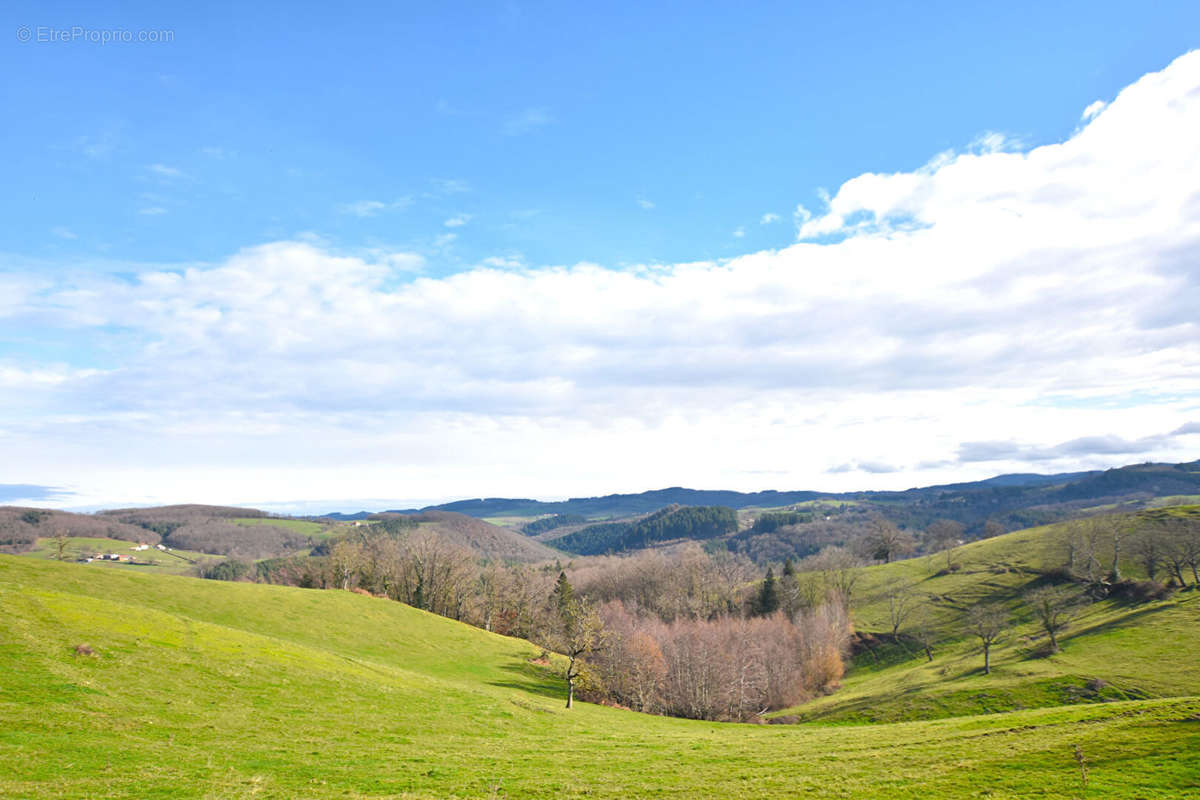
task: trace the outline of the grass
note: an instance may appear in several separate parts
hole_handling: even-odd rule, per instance
[[[202,581],[0,555],[0,796],[40,798],[308,798],[585,797],[592,798],[811,797],[968,798],[1185,798],[1200,789],[1200,698],[1147,699],[895,724],[758,726],[705,723],[654,717],[582,703],[572,711],[563,710],[559,680],[529,662],[538,649],[388,601],[342,592]],[[1087,759],[1091,782],[1083,787],[1072,753],[1078,744]],[[95,654],[78,655],[76,645],[87,643]]]
[[[88,557],[96,553],[113,553],[130,555],[145,563],[133,564],[108,561],[96,561],[86,566],[97,569],[106,568],[177,575],[191,574],[197,564],[212,563],[223,560],[224,556],[218,556],[192,551],[178,550],[160,551],[155,548],[139,551],[133,549],[136,543],[108,538],[82,537],[69,537],[66,549],[66,558]],[[44,559],[54,559],[57,551],[56,542],[50,538],[41,538],[33,549],[22,555]]]
[[[935,718],[1122,699],[1200,695],[1200,646],[1194,636],[1200,628],[1200,592],[1189,589],[1163,601],[1134,605],[1112,600],[1086,605],[1060,637],[1061,653],[1046,655],[1047,638],[1020,599],[1028,589],[1046,583],[1045,570],[1062,562],[1062,526],[1043,526],[965,545],[950,554],[956,570],[948,571],[946,555],[936,555],[863,569],[855,586],[854,618],[857,630],[885,634],[877,645],[860,653],[839,692],[788,712],[807,720],[834,722],[869,722]],[[980,644],[963,629],[962,610],[980,601],[1003,603],[1012,615],[1013,628],[991,652],[992,674],[983,676]],[[932,663],[912,640],[891,641],[887,598],[889,588],[906,584],[922,601],[901,627],[902,634],[923,614],[938,635]],[[1194,511],[1184,507],[1154,513],[1188,514]],[[1123,564],[1124,573],[1136,575],[1136,564]]]
[[[236,518],[232,520],[236,524],[246,526],[267,525],[285,528],[297,534],[317,538],[325,538],[333,534],[334,527],[311,521],[281,518],[264,517]]]

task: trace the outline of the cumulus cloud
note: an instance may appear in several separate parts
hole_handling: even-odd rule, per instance
[[[1081,118],[1084,121],[1089,121],[1103,111],[1107,105],[1107,103],[1101,100],[1097,100],[1087,106],[1082,113]]]
[[[73,463],[90,481],[173,480],[206,464],[214,499],[234,500],[249,480],[262,492],[325,488],[326,496],[395,496],[401,483],[407,496],[504,492],[578,493],[631,490],[669,483],[763,488],[731,477],[753,470],[779,473],[778,487],[848,488],[946,482],[1037,464],[1056,469],[1112,464],[1130,457],[1188,456],[1181,443],[1200,411],[1200,269],[1193,255],[1200,249],[1200,52],[1130,85],[1067,141],[1022,151],[978,146],[939,156],[915,172],[859,175],[843,184],[816,214],[797,208],[798,243],[733,259],[617,270],[587,263],[538,269],[498,262],[437,278],[397,269],[405,255],[346,255],[312,243],[285,241],[250,247],[216,264],[56,278],[0,308],[11,326],[33,320],[45,330],[82,332],[111,355],[95,374],[71,375],[29,400],[19,377],[43,364],[12,364],[16,378],[0,387],[6,451],[39,482],[58,483],[54,470]],[[120,435],[125,458],[157,464],[186,449],[193,467],[100,475]],[[316,458],[324,464],[385,465],[344,479],[323,469],[294,467]]]
[[[443,227],[454,228],[465,226],[473,216],[470,214],[458,214],[443,221]]]
[[[764,214],[763,214],[760,220],[760,224],[763,225],[771,224],[780,220],[780,215],[769,212]]]
[[[636,202],[642,209],[646,210],[650,210],[656,207],[655,203],[645,198],[637,198]]]

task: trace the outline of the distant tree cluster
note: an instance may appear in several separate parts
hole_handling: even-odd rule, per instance
[[[569,525],[581,524],[587,521],[586,517],[578,514],[571,514],[563,513],[540,518],[527,523],[520,528],[523,534],[534,536]]]
[[[754,534],[770,533],[787,526],[793,526],[801,523],[812,522],[813,514],[794,511],[785,511],[783,512],[769,512],[761,514],[757,517],[749,530]]]
[[[670,506],[636,521],[624,523],[603,523],[587,527],[548,542],[553,546],[565,551],[582,555],[597,555],[641,548],[658,543],[679,539],[706,540],[738,530],[737,514],[733,509],[720,506],[692,506],[688,507]]]

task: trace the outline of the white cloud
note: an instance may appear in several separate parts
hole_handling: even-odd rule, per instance
[[[51,232],[55,237],[66,240],[76,240],[79,236],[65,226],[56,226],[51,229]]]
[[[760,225],[764,225],[771,224],[780,220],[780,216],[775,213],[769,212],[764,214],[763,214],[760,220]]]
[[[636,202],[642,209],[646,210],[650,210],[656,208],[656,204],[648,199],[642,198],[637,198]]]
[[[462,213],[447,219],[443,222],[443,226],[449,228],[455,228],[464,226],[469,222],[473,215]]]
[[[734,238],[745,238],[745,228],[740,226],[734,230],[732,234]]]
[[[147,167],[149,171],[159,177],[167,179],[175,179],[183,177],[184,173],[180,169],[159,163],[155,163]]]
[[[138,213],[141,215],[150,216],[157,216],[166,214],[167,210],[163,207],[159,206],[151,206],[139,209]]]
[[[374,200],[361,200],[348,203],[338,206],[339,213],[362,218],[372,217],[387,211],[402,211],[411,205],[413,198],[405,196],[389,202]]]
[[[549,110],[543,107],[530,107],[506,119],[501,129],[504,134],[510,136],[525,135],[550,124],[555,121]]]
[[[594,493],[676,484],[757,488],[768,473],[774,488],[898,488],[1032,468],[1042,471],[1107,466],[1129,460],[1196,458],[1193,426],[1200,417],[1200,268],[1192,254],[1200,250],[1200,52],[1133,84],[1067,141],[1021,152],[998,149],[943,155],[916,172],[859,176],[842,184],[816,216],[795,212],[805,242],[727,260],[616,270],[588,264],[534,270],[498,261],[445,277],[416,276],[396,266],[416,258],[403,253],[350,257],[310,243],[280,242],[248,248],[217,264],[141,271],[135,278],[60,275],[0,307],[0,321],[35,319],[59,332],[82,332],[117,365],[30,390],[40,362],[15,363],[0,396],[5,426],[0,481],[68,486],[88,496],[112,497],[136,484],[158,499],[233,501],[278,498]]]
[[[430,181],[436,193],[446,195],[456,194],[469,192],[471,188],[467,181],[460,179],[451,179],[437,178]]]
[[[1082,113],[1081,118],[1084,122],[1089,121],[1098,115],[1107,107],[1107,103],[1101,100],[1097,100],[1087,106]]]

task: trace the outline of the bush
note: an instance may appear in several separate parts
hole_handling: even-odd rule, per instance
[[[243,561],[230,559],[202,569],[200,574],[204,578],[214,580],[236,581],[246,578],[251,571],[251,564]]]
[[[1076,582],[1076,577],[1069,567],[1063,566],[1047,569],[1041,573],[1043,582],[1054,585],[1059,584],[1072,583]]]
[[[1112,584],[1110,588],[1110,596],[1134,603],[1143,603],[1157,601],[1168,598],[1172,593],[1172,588],[1153,580],[1131,580],[1127,579]]]

